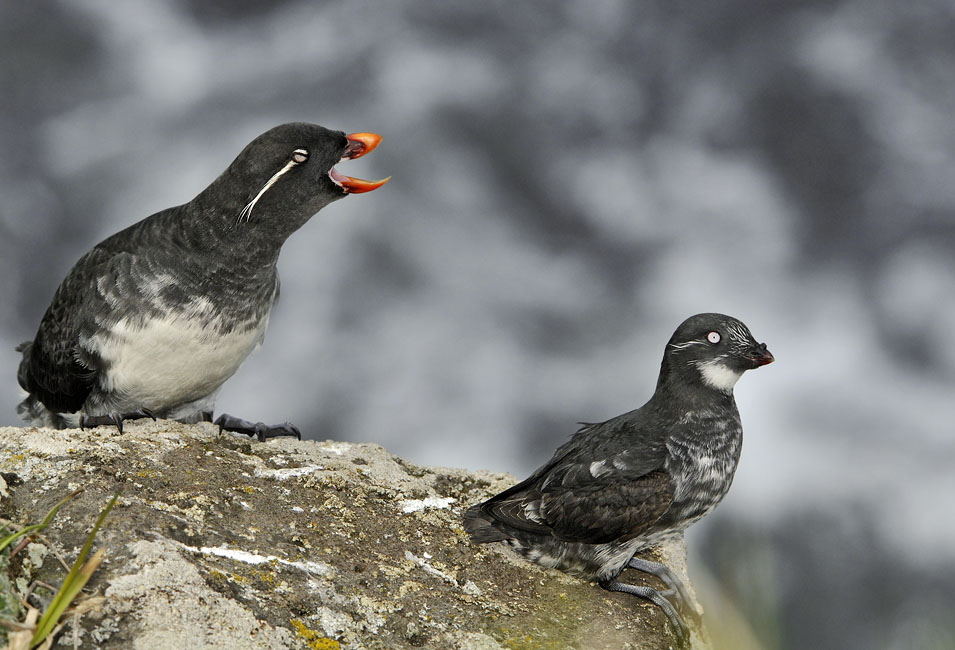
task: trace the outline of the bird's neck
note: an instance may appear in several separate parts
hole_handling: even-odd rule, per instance
[[[706,384],[696,376],[678,376],[674,373],[661,373],[655,392],[652,399],[671,408],[675,408],[684,412],[693,412],[703,410],[716,410],[725,408],[736,409],[736,404],[732,389],[725,391],[716,389]]]
[[[149,247],[156,256],[163,258],[165,266],[175,270],[177,282],[184,285],[205,286],[213,277],[217,283],[243,287],[250,291],[270,291],[275,282],[276,267],[281,245],[238,231],[219,211],[195,202],[167,210],[148,219],[152,223],[137,228],[141,246]]]
[[[210,186],[188,204],[190,209],[182,214],[178,226],[188,240],[201,249],[214,250],[217,254],[227,256],[242,268],[257,267],[274,267],[282,247],[289,233],[280,233],[264,228],[260,222],[241,219],[240,214],[245,204],[242,198],[230,197],[220,197]]]

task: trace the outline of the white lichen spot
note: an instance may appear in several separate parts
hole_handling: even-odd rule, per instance
[[[300,467],[282,469],[256,468],[254,472],[255,477],[260,478],[267,478],[282,481],[297,477],[304,476],[315,472],[324,470],[326,467],[319,465],[309,465]]]
[[[413,499],[405,500],[400,503],[402,513],[409,513],[418,512],[428,508],[447,509],[456,499],[452,497],[428,497],[424,499]]]
[[[472,580],[467,580],[463,586],[462,591],[467,594],[475,597],[483,595],[482,591]]]
[[[334,573],[334,568],[324,563],[312,561],[292,561],[271,555],[264,555],[241,550],[222,547],[195,547],[176,542],[179,547],[192,552],[201,554],[227,558],[239,562],[255,565],[274,563],[303,571],[310,574],[324,576]]]
[[[430,565],[426,559],[417,557],[411,552],[406,550],[404,555],[406,559],[414,563],[424,570],[425,572],[440,578],[452,585],[458,586],[456,579],[448,574]]]
[[[332,453],[336,455],[342,455],[351,448],[351,445],[347,443],[335,442],[329,442],[317,448],[321,451]]]

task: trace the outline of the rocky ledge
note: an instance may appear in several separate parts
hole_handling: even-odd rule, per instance
[[[0,596],[14,617],[23,618],[19,598],[33,588],[28,602],[40,609],[65,576],[98,515],[114,493],[122,494],[96,539],[95,548],[106,548],[106,558],[84,591],[105,596],[96,608],[71,619],[60,635],[60,647],[143,649],[225,648],[390,649],[667,649],[676,645],[663,613],[648,603],[522,561],[502,544],[472,547],[459,521],[462,509],[509,486],[515,479],[505,474],[416,466],[375,445],[276,439],[261,444],[203,425],[141,421],[127,424],[123,435],[105,426],[91,431],[0,427],[0,493],[3,518],[22,525],[40,522],[54,504],[80,487],[84,491],[61,509],[51,525],[5,563],[9,582]],[[686,581],[685,550],[681,543],[662,548],[657,556]],[[693,647],[709,647],[699,630],[694,630]],[[627,581],[641,583],[641,574],[626,574]]]

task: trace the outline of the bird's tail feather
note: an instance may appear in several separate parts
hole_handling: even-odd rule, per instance
[[[17,407],[17,413],[20,418],[32,426],[62,429],[76,426],[75,418],[71,419],[68,414],[62,414],[51,411],[30,392],[29,383],[29,373],[33,341],[25,341],[14,348],[23,355],[18,368],[17,379],[20,386],[28,393],[26,397]]]
[[[480,505],[475,505],[468,509],[463,516],[463,525],[470,536],[473,543],[486,543],[505,540],[509,538],[494,526],[494,520],[487,516],[483,511]]]
[[[70,420],[62,414],[53,412],[48,409],[34,396],[30,393],[17,407],[17,413],[20,418],[32,426],[59,429],[74,427],[75,423]]]
[[[33,341],[27,341],[16,346],[15,350],[22,353],[21,361],[18,367],[17,378],[19,385],[25,390],[29,390],[27,377],[28,373],[33,343]]]

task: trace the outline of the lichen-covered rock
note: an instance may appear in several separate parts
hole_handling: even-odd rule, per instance
[[[13,588],[25,589],[33,579],[58,584],[67,573],[54,555],[73,561],[98,514],[116,491],[122,494],[95,543],[108,553],[87,589],[104,593],[106,603],[63,632],[70,646],[77,637],[81,648],[165,649],[208,648],[398,649],[409,648],[496,650],[503,648],[666,649],[676,644],[664,615],[654,607],[628,595],[607,593],[594,585],[522,561],[501,544],[473,547],[460,524],[461,509],[511,485],[515,479],[504,474],[415,466],[374,445],[275,439],[262,444],[219,432],[214,426],[142,421],[126,424],[124,435],[104,426],[92,431],[0,428],[0,470],[7,486],[0,495],[5,516],[20,523],[38,523],[56,502],[78,487],[85,491],[63,508],[31,552],[18,552],[7,569]],[[661,549],[665,561],[685,579],[684,548],[679,544]],[[33,603],[51,596],[43,587],[34,587]],[[694,647],[707,647],[698,630],[694,631]],[[627,574],[628,581],[639,582],[644,576]]]

